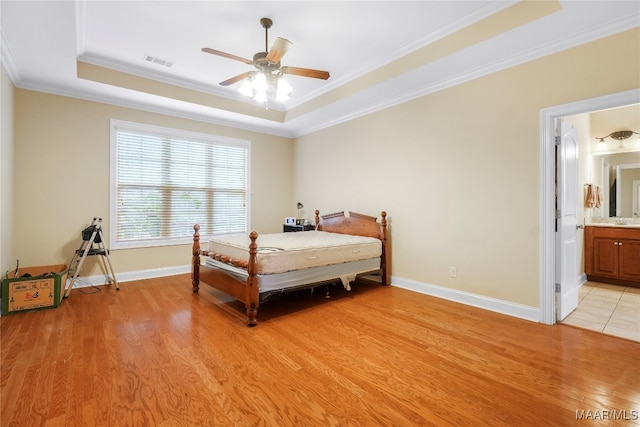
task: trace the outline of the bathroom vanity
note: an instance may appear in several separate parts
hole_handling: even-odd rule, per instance
[[[588,280],[631,286],[640,287],[640,226],[608,224],[602,224],[594,226],[588,225],[585,228],[584,240],[585,244],[585,270]]]

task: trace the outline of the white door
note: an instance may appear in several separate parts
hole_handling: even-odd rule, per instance
[[[577,262],[577,231],[578,193],[582,198],[582,194],[578,188],[578,148],[577,131],[572,125],[560,120],[558,126],[559,144],[557,148],[557,194],[556,259],[556,315],[558,321],[562,320],[578,306]]]

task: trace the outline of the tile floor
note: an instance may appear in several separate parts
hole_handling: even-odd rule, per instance
[[[596,282],[587,282],[579,289],[579,306],[561,323],[597,331],[609,335],[617,336],[640,342],[640,288],[628,287]]]

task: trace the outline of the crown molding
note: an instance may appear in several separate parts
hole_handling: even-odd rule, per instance
[[[5,69],[14,86],[18,86],[22,79],[18,68],[16,65],[12,50],[11,50],[10,46],[6,43],[6,39],[0,28],[0,63]]]
[[[18,88],[93,102],[133,109],[185,119],[233,128],[254,132],[289,138],[293,137],[292,133],[282,128],[280,123],[272,123],[263,119],[250,118],[250,122],[242,115],[219,110],[215,110],[210,114],[191,112],[180,108],[164,107],[149,103],[126,100],[111,96],[83,92],[60,87],[29,82],[22,82]],[[228,116],[233,115],[238,116],[233,118],[221,118],[222,114]],[[259,121],[266,122],[260,125]]]
[[[426,36],[415,40],[402,48],[386,56],[382,56],[375,61],[364,64],[358,69],[338,79],[326,83],[323,87],[297,99],[289,104],[289,110],[297,107],[319,96],[329,92],[345,84],[362,77],[424,47],[458,31],[474,23],[482,20],[509,7],[518,2],[518,0],[509,0],[507,1],[493,2],[468,14],[461,16],[452,23],[436,30],[430,33]]]
[[[293,131],[295,137],[314,132],[365,116],[422,97],[519,65],[609,36],[636,28],[640,20],[640,12],[599,26],[575,35],[554,41],[545,45],[519,52],[488,64],[471,69],[460,67],[464,71],[436,81],[426,81],[431,74],[425,71],[431,64],[420,67],[379,85],[374,89],[369,90],[370,93],[362,97],[359,108],[353,108],[348,112],[332,119],[318,120],[313,124]],[[411,82],[410,88],[398,92],[399,85],[393,84],[400,81]],[[380,97],[379,93],[383,91],[389,96]],[[384,91],[383,86],[395,86]],[[338,103],[334,103],[334,108],[338,108]]]

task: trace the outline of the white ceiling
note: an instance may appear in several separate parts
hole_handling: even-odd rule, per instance
[[[381,73],[383,66],[392,65],[406,55],[454,34],[471,25],[515,5],[517,1],[144,1],[22,1],[1,0],[0,5],[2,48],[0,59],[17,87],[121,105],[285,136],[296,136],[329,126],[511,66],[635,27],[640,26],[640,1],[560,1],[561,9],[486,39],[473,42],[450,54],[403,69],[399,74]],[[285,105],[270,104],[269,109],[281,114],[275,118],[237,93],[238,84],[228,87],[218,86],[219,82],[252,69],[251,65],[201,52],[201,47],[209,47],[249,59],[265,48],[265,33],[258,20],[268,16],[275,23],[269,31],[269,47],[278,36],[292,41],[293,45],[282,60],[283,65],[327,70],[332,74],[328,81],[292,76],[288,79],[295,90]],[[78,77],[78,61],[204,93],[212,99],[248,103],[252,107],[224,109],[219,102],[192,102],[98,82]],[[345,87],[368,79],[373,81],[344,95],[330,97]],[[145,60],[147,54],[173,62],[170,68]]]

